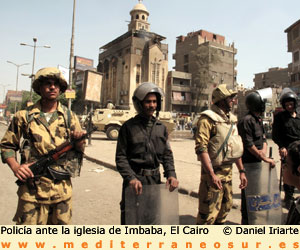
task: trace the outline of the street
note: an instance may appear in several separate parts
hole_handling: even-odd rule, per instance
[[[84,159],[80,177],[72,180],[73,184],[73,224],[82,225],[116,225],[120,224],[120,214],[119,203],[121,199],[122,178],[113,166],[114,162],[114,154],[116,145],[116,141],[108,141],[103,134],[95,133],[93,136],[92,145],[86,147],[86,154],[106,163],[111,163],[107,167],[88,160]],[[193,149],[194,145],[193,140],[179,138],[178,134],[173,134],[171,141],[171,145],[174,155],[177,175],[180,182],[180,191],[178,195],[179,203],[179,220],[180,224],[195,224],[198,205],[197,191],[200,180],[200,163],[196,161]],[[2,196],[2,205],[0,209],[0,216],[1,220],[0,224],[4,224],[8,225],[13,224],[12,219],[16,209],[17,203],[17,197],[16,193],[17,187],[15,183],[16,179],[7,165],[0,162],[2,182],[0,189]],[[240,224],[241,219],[240,206],[240,194],[238,173],[236,167],[233,168],[233,190],[234,206],[227,218],[227,224]],[[268,145],[273,146],[273,155],[278,162],[277,148],[271,140]],[[2,137],[7,127],[0,123],[0,137]],[[279,174],[279,164],[277,164],[277,174]],[[285,215],[287,211],[283,209]]]
[[[120,211],[119,204],[121,197],[122,179],[118,172],[86,160],[84,160],[83,166],[81,172],[81,176],[72,180],[73,184],[73,224],[82,225],[116,225],[120,224]],[[16,210],[17,202],[17,197],[16,193],[17,189],[15,182],[16,179],[7,164],[0,163],[2,184],[0,188],[2,199],[2,204],[0,208],[0,224],[5,225],[10,225],[14,224],[12,219]],[[187,195],[179,194],[179,204],[180,224],[195,224],[195,218],[197,211],[197,199]],[[5,125],[0,124],[0,137],[2,137],[7,128]]]

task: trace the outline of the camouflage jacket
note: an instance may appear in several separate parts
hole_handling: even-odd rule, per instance
[[[70,125],[68,129],[65,113],[65,110],[59,102],[56,112],[54,112],[48,123],[44,114],[41,110],[41,105],[38,101],[33,107],[26,110],[21,110],[16,113],[7,131],[2,139],[0,144],[2,161],[5,163],[7,158],[16,156],[17,151],[20,151],[21,147],[22,138],[28,138],[30,145],[30,151],[29,156],[26,162],[33,162],[41,156],[54,149],[65,141],[69,136],[71,130],[81,131],[81,127],[76,115],[70,112]],[[70,180],[66,180],[55,182],[44,177],[42,177],[37,185],[37,192],[33,194],[29,192],[27,185],[21,185],[18,191],[18,193],[21,199],[33,202],[39,202],[47,204],[54,203],[70,198],[72,193],[71,182]],[[28,123],[28,117],[31,117],[31,121]]]

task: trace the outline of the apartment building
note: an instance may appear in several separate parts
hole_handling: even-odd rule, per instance
[[[192,99],[197,112],[204,107],[211,104],[211,94],[213,89],[218,85],[225,82],[231,89],[236,89],[236,77],[237,73],[235,69],[237,62],[234,57],[237,52],[236,48],[234,48],[234,44],[227,45],[224,36],[213,33],[203,30],[188,33],[186,36],[181,35],[177,37],[176,46],[176,51],[172,58],[175,59],[175,70],[193,74],[192,75],[192,86],[194,89]]]
[[[300,19],[294,23],[284,31],[287,33],[287,36],[288,52],[292,53],[292,64],[291,62],[288,66],[290,77],[291,88],[292,87],[298,92],[296,93],[300,93],[300,42]]]
[[[254,88],[257,89],[261,89],[269,87],[273,88],[281,86],[284,87],[288,87],[289,85],[289,70],[288,68],[284,68],[274,67],[275,68],[270,68],[267,72],[263,72],[255,74],[255,76],[253,80],[254,82]]]

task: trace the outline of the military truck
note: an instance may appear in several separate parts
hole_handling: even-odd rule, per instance
[[[98,131],[105,132],[108,138],[115,141],[118,137],[120,128],[124,122],[135,116],[137,113],[133,110],[128,110],[108,109],[94,109],[92,116],[92,126],[96,126]],[[167,128],[169,135],[175,128],[175,124],[173,120],[170,112],[165,112],[159,111],[159,119]],[[88,118],[85,123],[86,127],[88,124]]]

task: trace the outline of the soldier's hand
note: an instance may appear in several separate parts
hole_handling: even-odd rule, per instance
[[[136,195],[138,195],[142,194],[142,184],[138,179],[134,179],[130,181],[129,184],[134,191],[135,189]]]
[[[279,149],[279,152],[281,159],[285,159],[287,156],[287,149],[283,147]]]
[[[212,186],[220,190],[221,190],[223,189],[221,180],[217,175],[213,174],[212,176],[211,174],[211,182]]]
[[[170,177],[167,179],[166,186],[169,187],[169,191],[171,192],[175,190],[178,186],[179,182],[178,181],[175,177]]]
[[[71,134],[72,138],[77,139],[81,138],[82,136],[86,134],[86,131],[71,131]],[[85,139],[81,139],[83,140],[77,142],[75,146],[77,150],[82,151],[83,153],[84,149],[84,146],[86,143]]]
[[[240,183],[239,188],[242,189],[246,188],[248,183],[245,173],[240,173]]]
[[[13,167],[12,166],[12,171],[13,171],[15,176],[21,181],[24,182],[29,178],[33,178],[34,176],[34,175],[30,169],[29,166],[33,164],[34,163],[30,163],[28,164],[24,164]]]
[[[269,158],[268,157],[266,162],[269,163],[271,168],[274,168],[276,164],[274,160],[275,159]]]

